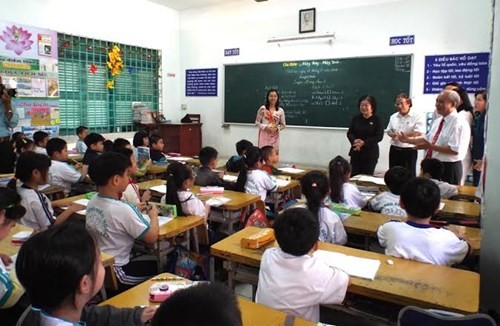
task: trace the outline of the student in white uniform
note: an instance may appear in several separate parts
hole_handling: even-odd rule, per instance
[[[82,181],[85,179],[88,172],[88,166],[82,165],[80,170],[75,169],[75,168],[67,163],[68,158],[67,145],[65,140],[56,137],[49,140],[46,147],[47,153],[52,161],[49,171],[49,184],[63,187],[66,197],[71,191],[72,185]]]
[[[377,234],[380,245],[385,248],[385,254],[393,256],[422,262],[437,265],[450,266],[462,262],[471,250],[470,245],[464,240],[460,239],[451,231],[441,228],[434,228],[429,224],[431,218],[438,210],[440,200],[439,189],[436,184],[426,178],[414,178],[405,185],[401,194],[401,206],[406,210],[408,217],[407,222],[390,221],[379,227]]]
[[[85,228],[84,223],[80,221],[70,221],[35,235],[26,241],[20,249],[16,264],[17,274],[31,301],[32,307],[28,308],[18,322],[19,326],[60,326],[85,325],[115,325],[136,326],[143,325],[151,319],[156,311],[155,307],[116,308],[108,305],[100,306],[87,304],[99,291],[103,285],[105,273],[97,243]]]
[[[243,158],[244,162],[242,169],[239,173],[237,181],[234,189],[237,191],[260,195],[261,199],[265,201],[268,192],[275,192],[278,187],[275,179],[262,169],[263,160],[261,150],[257,147],[254,146],[247,149]]]
[[[400,207],[400,195],[403,187],[412,177],[411,172],[405,168],[400,166],[394,166],[385,173],[384,178],[385,183],[389,189],[389,191],[385,191],[371,199],[371,200],[368,204],[368,208],[375,212],[379,212],[383,214],[402,217],[406,217],[406,211]]]
[[[347,235],[341,220],[339,216],[325,205],[324,201],[329,194],[328,178],[325,174],[319,171],[310,171],[300,179],[301,189],[307,200],[307,207],[318,219],[320,231],[318,241],[333,243],[344,245],[347,241]]]
[[[196,176],[189,165],[178,162],[174,162],[169,165],[167,169],[167,174],[168,176],[166,188],[167,188],[166,194],[161,201],[167,204],[176,205],[178,215],[183,216],[192,215],[203,216],[206,222],[210,211],[210,207],[197,198],[189,189],[193,187],[195,178]]]
[[[76,144],[75,148],[78,154],[85,154],[86,150],[87,150],[87,146],[84,141],[86,137],[89,133],[89,129],[84,126],[80,126],[76,129],[76,133],[79,139],[76,143]]]
[[[335,203],[342,203],[353,208],[362,208],[366,206],[367,200],[354,184],[348,182],[351,176],[351,164],[341,156],[337,156],[329,162],[329,168],[330,196],[331,201]]]
[[[86,222],[87,228],[97,234],[100,250],[114,256],[114,267],[121,290],[142,282],[157,274],[157,262],[148,260],[136,261],[130,260],[130,254],[135,241],[141,240],[148,244],[156,243],[159,231],[157,206],[152,206],[149,212],[149,216],[143,216],[137,207],[118,199],[119,195],[124,192],[129,184],[129,176],[130,160],[122,154],[107,152],[96,158],[89,168],[89,175],[98,187],[98,194],[91,199],[87,206]]]
[[[147,189],[141,196],[139,187],[135,181],[130,177],[128,186],[118,199],[122,200],[138,207],[140,211],[144,211],[147,207],[147,203],[151,198],[151,192]],[[121,154],[129,158],[131,165],[128,172],[130,176],[134,176],[137,171],[137,162],[134,155],[132,149],[124,147],[120,147],[118,148],[114,148],[113,151],[114,152]]]
[[[23,311],[17,304],[24,293],[24,289],[17,279],[15,269],[7,270],[7,267],[13,267],[13,262],[11,257],[3,253],[0,253],[0,317],[3,325],[15,324],[16,320]],[[14,190],[7,188],[0,188],[0,241],[6,238],[11,230],[22,216],[26,213],[26,209],[20,204],[21,198]]]
[[[49,139],[49,134],[43,131],[38,131],[33,134],[33,140],[35,144],[35,148],[34,151],[39,154],[42,154],[47,155],[46,148],[47,143]]]
[[[330,267],[323,261],[316,258],[313,254],[318,248],[319,226],[318,220],[309,210],[302,208],[294,208],[286,210],[276,218],[274,226],[275,236],[280,247],[267,249],[263,254],[260,266],[258,289],[256,295],[256,302],[317,323],[320,319],[319,310],[319,304],[342,304],[350,281],[348,274],[338,269]]]
[[[21,154],[17,162],[15,177],[9,182],[8,186],[18,192],[22,199],[20,204],[25,207],[27,211],[18,223],[37,229],[44,230],[54,224],[58,224],[63,222],[74,213],[85,208],[84,206],[76,204],[71,204],[56,218],[54,214],[53,206],[47,196],[38,190],[38,187],[48,183],[48,178],[51,161],[49,157],[45,155],[32,152],[26,152]],[[17,187],[18,179],[22,182],[21,186]]]
[[[446,199],[458,195],[458,187],[440,180],[443,172],[443,164],[437,159],[431,158],[429,159],[425,159],[421,161],[421,167],[420,176],[429,179],[435,183],[436,183],[439,188],[441,198]]]

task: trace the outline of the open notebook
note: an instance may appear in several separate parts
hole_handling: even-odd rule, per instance
[[[351,276],[357,277],[370,280],[374,280],[377,272],[381,264],[379,260],[370,259],[351,256],[340,253],[322,250],[319,250],[314,253],[314,256],[326,262],[329,266],[341,269]]]

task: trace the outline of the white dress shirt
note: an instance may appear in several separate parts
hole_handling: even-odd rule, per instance
[[[411,109],[404,117],[401,113],[397,112],[391,115],[387,130],[393,132],[402,132],[406,134],[412,132],[418,132],[425,135],[425,120],[423,115],[418,113]],[[396,139],[391,139],[391,145],[402,148],[410,148],[414,147],[414,144],[404,143]]]

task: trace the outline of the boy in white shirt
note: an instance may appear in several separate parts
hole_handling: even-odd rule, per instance
[[[76,133],[79,139],[76,144],[75,148],[78,154],[84,154],[87,150],[87,146],[84,141],[86,137],[89,133],[89,129],[84,126],[80,126],[76,129]]]
[[[129,183],[129,177],[130,159],[121,154],[109,152],[98,156],[89,168],[89,175],[98,187],[98,194],[91,199],[87,206],[86,223],[87,229],[94,231],[97,236],[100,250],[115,257],[114,267],[120,288],[125,289],[142,282],[158,273],[156,261],[130,261],[130,254],[135,240],[141,240],[148,244],[156,243],[159,231],[157,206],[152,206],[149,212],[149,218],[141,214],[137,207],[118,199],[120,194],[124,192]]]
[[[319,304],[339,304],[343,302],[349,283],[349,276],[343,271],[330,267],[324,262],[312,256],[318,246],[319,228],[318,219],[308,210],[304,208],[294,208],[287,210],[276,218],[274,226],[276,238],[280,248],[270,248],[265,251],[261,261],[258,287],[256,295],[256,302],[260,303],[315,322],[319,322]]]
[[[49,134],[43,131],[38,131],[33,134],[33,140],[35,144],[35,148],[34,151],[35,153],[47,155],[46,146],[49,139]]]
[[[427,158],[421,161],[421,167],[420,176],[429,179],[435,183],[436,183],[440,191],[440,195],[442,199],[447,199],[453,196],[458,195],[458,187],[447,182],[441,181],[441,177],[444,169],[442,162],[437,159],[433,158]]]
[[[88,172],[88,166],[83,165],[80,170],[75,169],[75,168],[67,163],[68,155],[66,141],[60,138],[52,138],[47,143],[46,151],[52,162],[49,171],[49,183],[52,185],[62,186],[67,197],[70,192],[72,185],[82,181],[85,179]]]
[[[384,180],[389,190],[381,193],[373,198],[368,204],[368,208],[376,212],[379,212],[383,214],[402,217],[406,217],[406,212],[399,206],[401,191],[406,182],[410,180],[412,176],[409,170],[400,166],[394,166],[387,171],[384,176]]]
[[[401,207],[406,210],[408,217],[408,222],[390,221],[379,227],[377,234],[380,245],[386,249],[384,254],[431,264],[449,266],[462,262],[471,250],[470,245],[464,240],[460,239],[451,231],[441,228],[434,228],[429,224],[431,218],[438,210],[440,201],[439,190],[436,184],[426,178],[414,178],[404,186],[401,195]]]

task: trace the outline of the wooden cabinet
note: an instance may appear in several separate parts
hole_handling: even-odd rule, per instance
[[[164,152],[175,152],[180,153],[185,156],[191,156],[198,155],[201,148],[202,140],[202,133],[201,129],[202,125],[201,123],[183,123],[179,124],[156,124],[154,128],[159,135],[161,135],[165,143]]]

